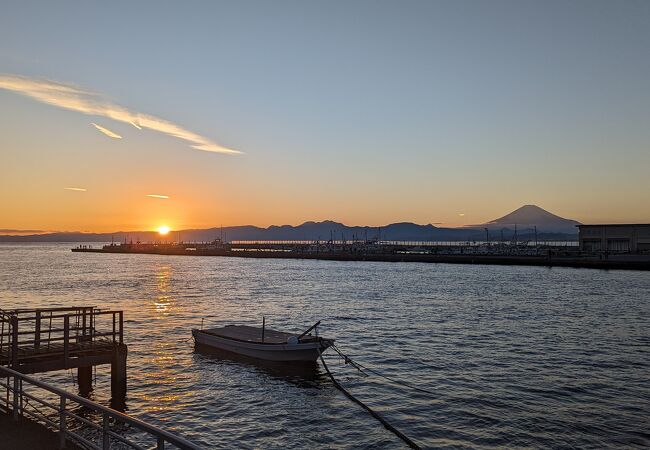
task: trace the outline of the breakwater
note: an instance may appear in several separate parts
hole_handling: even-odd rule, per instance
[[[81,246],[71,249],[74,252],[148,254],[198,256],[213,256],[255,258],[313,259],[321,260],[344,261],[407,262],[465,264],[513,265],[549,266],[608,269],[650,270],[650,255],[610,254],[581,252],[575,245],[557,243],[553,245],[532,245],[528,243],[512,244],[476,244],[411,242],[369,243],[321,242],[284,242],[188,243],[131,243],[106,245],[100,248]]]

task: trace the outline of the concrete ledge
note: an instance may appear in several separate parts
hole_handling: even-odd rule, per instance
[[[19,422],[14,422],[12,415],[0,412],[0,448],[16,450],[58,450],[58,434],[52,431],[40,424],[26,418],[22,418]],[[66,441],[66,449],[73,450],[84,450],[72,442]]]
[[[213,256],[251,258],[308,259],[338,261],[410,262],[461,264],[504,265],[520,265],[554,267],[561,267],[626,270],[650,270],[650,255],[611,255],[605,259],[594,256],[588,257],[561,256],[553,255],[549,258],[548,256],[486,255],[476,254],[428,254],[406,253],[365,253],[331,252],[265,251],[243,251],[206,250],[186,251],[182,248],[174,249],[161,248],[153,249],[141,249],[117,246],[113,247],[108,246],[102,249],[72,249],[73,252],[133,254],[144,254],[186,256]]]

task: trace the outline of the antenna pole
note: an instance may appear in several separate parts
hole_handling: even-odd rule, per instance
[[[514,236],[515,246],[517,246],[518,237],[517,232],[517,224],[515,224],[515,231]]]

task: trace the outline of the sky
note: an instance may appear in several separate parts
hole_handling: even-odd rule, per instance
[[[536,204],[561,216],[585,222],[650,222],[650,1],[331,1],[36,2],[3,0],[0,30],[0,230],[114,231],[152,230],[164,223],[174,229],[252,224],[262,226],[332,219],[350,225],[380,225],[404,221],[453,227],[490,221],[526,204]]]

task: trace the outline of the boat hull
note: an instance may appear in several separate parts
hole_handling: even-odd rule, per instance
[[[206,333],[194,328],[192,332],[196,345],[200,345],[215,348],[229,352],[242,355],[253,358],[270,361],[298,362],[299,361],[316,361],[321,353],[331,345],[331,341],[323,339],[322,341],[293,344],[266,344],[249,342],[221,337]]]

